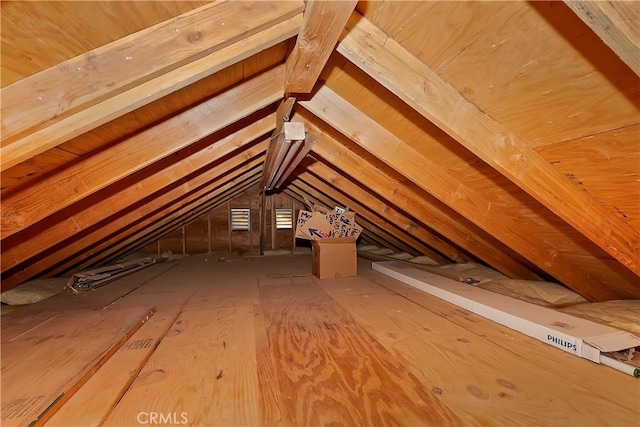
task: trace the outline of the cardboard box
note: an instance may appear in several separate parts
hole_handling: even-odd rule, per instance
[[[633,334],[544,307],[539,306],[449,279],[394,261],[373,263],[373,269],[437,297],[567,352],[594,362],[606,364],[631,374],[638,373],[631,366],[625,371],[626,368],[612,365],[611,359],[601,353],[622,351],[640,346],[640,339]]]
[[[303,239],[312,240],[331,238],[344,238],[342,237],[357,239],[362,231],[362,227],[355,222],[355,215],[352,211],[347,212],[329,211],[312,211],[300,210],[297,218],[296,225],[295,237]]]
[[[320,279],[350,277],[357,276],[357,253],[355,239],[351,238],[327,238],[325,239],[312,240],[313,274]]]

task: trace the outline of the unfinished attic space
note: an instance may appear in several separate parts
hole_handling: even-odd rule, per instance
[[[1,1],[1,10],[1,425],[6,426],[285,426],[364,425],[640,426],[640,2],[600,1],[175,1]]]

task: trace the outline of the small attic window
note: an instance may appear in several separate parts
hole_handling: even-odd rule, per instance
[[[250,231],[250,209],[242,208],[235,208],[230,210],[231,218],[231,231]]]
[[[275,209],[275,214],[276,230],[285,230],[293,228],[293,216],[292,209],[284,208]]]

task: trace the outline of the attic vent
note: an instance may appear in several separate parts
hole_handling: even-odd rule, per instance
[[[277,230],[292,229],[293,223],[293,218],[292,209],[282,208],[284,209],[275,209],[276,227]]]
[[[250,209],[246,209],[231,209],[231,231],[250,231]]]

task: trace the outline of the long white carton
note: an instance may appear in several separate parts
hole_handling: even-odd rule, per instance
[[[409,285],[477,314],[565,351],[598,363],[611,364],[610,360],[602,360],[601,352],[621,351],[640,346],[640,339],[633,334],[563,313],[459,282],[395,261],[385,261],[372,263],[373,269]],[[636,376],[638,370],[626,364],[630,369],[626,372]]]

